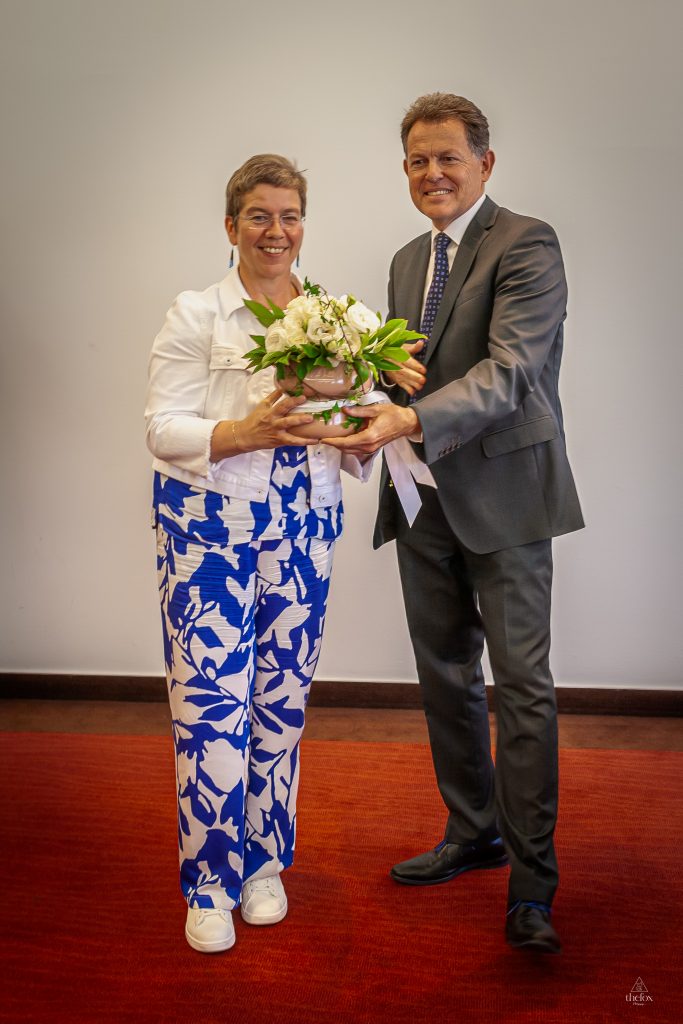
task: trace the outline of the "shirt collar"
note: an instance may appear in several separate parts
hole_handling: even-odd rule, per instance
[[[467,228],[486,198],[485,194],[483,194],[470,208],[461,215],[453,220],[445,229],[438,229],[432,225],[432,245],[437,234],[443,233],[447,235],[449,239],[459,245]]]

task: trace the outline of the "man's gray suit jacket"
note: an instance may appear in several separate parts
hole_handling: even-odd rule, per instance
[[[567,454],[558,388],[567,293],[565,275],[558,239],[550,225],[499,207],[487,197],[468,227],[457,250],[426,353],[427,380],[414,405],[422,427],[424,442],[416,447],[437,481],[440,504],[456,537],[471,551],[485,553],[565,534],[584,526]],[[431,232],[412,240],[393,257],[389,282],[389,317],[406,317],[409,327],[418,331],[431,241]],[[396,536],[396,520],[401,513],[384,463],[374,541],[375,548]],[[408,396],[399,387],[392,389],[392,400],[405,406]]]

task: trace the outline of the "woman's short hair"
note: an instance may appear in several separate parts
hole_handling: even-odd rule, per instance
[[[401,136],[404,152],[407,152],[407,141],[409,132],[417,121],[438,123],[451,119],[457,119],[463,123],[469,147],[473,154],[482,158],[489,148],[489,126],[486,117],[476,105],[466,98],[452,94],[437,92],[419,97],[408,109],[401,123]]]
[[[297,169],[293,163],[284,157],[276,154],[261,154],[250,157],[231,177],[226,188],[226,215],[235,219],[240,212],[245,195],[260,184],[264,184],[296,190],[300,199],[302,217],[306,213],[306,203],[307,183],[303,173]]]

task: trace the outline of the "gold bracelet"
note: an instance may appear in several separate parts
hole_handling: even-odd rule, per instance
[[[233,441],[236,449],[239,453],[242,450],[237,439],[236,430],[236,421],[231,421],[231,426]]]

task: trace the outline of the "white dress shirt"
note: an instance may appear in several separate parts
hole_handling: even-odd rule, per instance
[[[451,271],[458,247],[462,240],[466,229],[485,200],[485,193],[463,214],[456,218],[445,228],[440,230],[433,225],[432,230],[432,237],[429,262],[426,275],[422,306],[422,316],[433,275],[434,265],[434,240],[438,234],[443,233],[447,235],[450,240],[446,250],[449,272]]]

